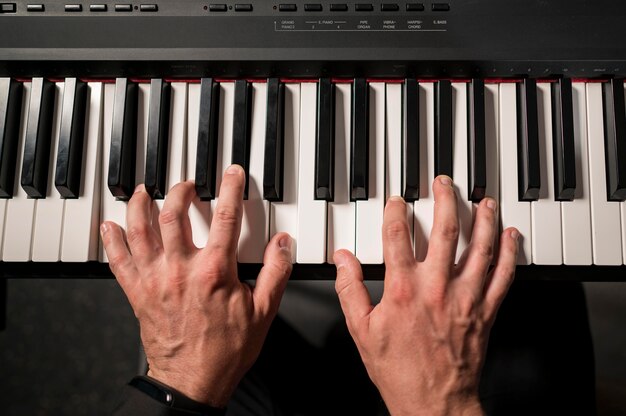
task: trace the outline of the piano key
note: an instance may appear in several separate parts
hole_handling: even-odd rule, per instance
[[[350,193],[350,164],[351,126],[352,84],[338,83],[335,88],[335,156],[334,160],[335,168],[334,200],[328,203],[327,254],[327,263],[334,264],[333,257],[334,252],[340,249],[345,249],[353,253],[355,252],[355,228],[356,224],[355,213],[356,202],[351,202]]]
[[[492,198],[496,201],[500,201],[499,155],[498,153],[499,143],[499,85],[494,83],[485,85],[485,135],[486,175],[489,179],[486,185],[486,195]],[[499,241],[496,237],[494,248],[494,252],[497,252]],[[500,204],[498,203],[497,213],[499,218],[500,208]]]
[[[385,164],[386,168],[385,178],[386,200],[392,196],[402,195],[406,187],[402,184],[407,182],[405,178],[403,182],[403,175],[410,170],[417,170],[419,165],[419,161],[414,159],[412,169],[406,169],[406,161],[403,161],[403,149],[407,149],[403,145],[403,133],[407,131],[407,125],[403,123],[403,117],[406,121],[406,108],[403,107],[403,102],[406,106],[406,99],[403,101],[403,89],[406,93],[406,85],[395,83],[391,83],[386,86],[386,156]],[[408,200],[406,205],[407,213],[407,220],[412,241],[413,229],[413,203]],[[418,145],[419,131],[414,131],[415,136],[411,139],[413,148]],[[419,183],[408,188],[417,191]],[[415,118],[419,117],[419,113],[416,112],[410,116]],[[417,99],[417,91],[411,91],[415,99]],[[410,109],[416,109],[417,105],[413,102]],[[418,121],[414,120],[411,124],[418,125]],[[419,177],[419,172],[416,173],[415,178]],[[416,82],[414,87],[418,88]]]
[[[603,86],[598,83],[587,83],[587,127],[589,159],[589,194],[591,205],[592,242],[593,260],[594,265],[622,265],[622,244],[620,232],[621,227],[620,212],[620,203],[610,202],[607,193],[604,140],[603,99]]]
[[[592,265],[592,249],[590,199],[590,188],[587,127],[586,90],[585,84],[581,82],[572,83],[573,140],[575,161],[576,186],[572,202],[561,203],[562,229],[563,263],[567,265]]]
[[[285,91],[284,157],[284,172],[291,172],[284,175],[283,190],[283,199],[279,202],[272,202],[270,206],[270,238],[279,232],[286,232],[290,234],[293,240],[292,247],[292,259],[295,263],[298,249],[297,221],[298,197],[298,185],[300,114],[300,84],[285,84]]]
[[[42,78],[33,78],[26,136],[24,147],[21,175],[21,185],[30,198],[45,198],[47,187],[50,147],[52,132],[52,120],[54,108],[54,84],[46,79]]]
[[[147,193],[154,199],[163,199],[166,191],[169,138],[170,102],[171,89],[170,84],[162,79],[152,79],[150,86],[149,115],[147,131],[147,136],[145,176],[144,180]]]
[[[316,199],[316,160],[311,156],[316,154],[316,144],[315,133],[316,129],[317,85],[313,83],[301,83],[300,124],[300,140],[298,186],[298,223],[297,234],[299,238],[298,243],[297,262],[316,264],[326,262],[326,201]]]
[[[34,217],[32,243],[32,261],[40,261],[55,262],[60,259],[64,206],[65,202],[54,185],[57,155],[59,147],[59,140],[62,117],[62,107],[64,91],[64,82],[53,84],[54,103],[54,109],[52,127],[52,135],[50,143],[50,150],[46,157],[50,159],[47,175],[47,182],[46,191],[42,199],[38,201]]]
[[[236,82],[222,82],[220,85],[220,100],[218,150],[216,166],[216,186],[217,194],[215,199],[211,200],[211,212],[214,213],[219,205],[219,197],[221,184],[224,172],[232,164],[232,155],[234,139],[234,129],[236,93]]]
[[[285,87],[278,78],[270,78],[267,82],[267,114],[265,144],[265,149],[264,153],[265,157],[263,180],[263,190],[264,198],[269,201],[282,201],[284,166],[283,154],[284,148],[284,123],[285,101]]]
[[[554,167],[551,107],[552,100],[551,93],[551,85],[547,83],[539,83],[537,87],[537,95],[539,158],[540,168],[542,172],[539,195],[537,200],[531,202],[531,231],[532,263],[537,264],[550,264],[557,265],[562,264],[562,251],[561,204],[555,201]]]
[[[269,201],[263,199],[263,184],[265,139],[267,115],[267,83],[255,82],[252,86],[252,102],[249,175],[248,199],[244,201],[244,212],[238,248],[238,262],[243,263],[263,263],[263,259],[265,248],[269,240]]]
[[[565,201],[571,201],[574,197],[576,186],[576,160],[574,138],[573,111],[572,96],[572,83],[571,79],[559,79],[558,81],[551,84],[552,90],[552,117],[554,149],[554,178],[555,196],[556,200]]]
[[[412,202],[419,199],[420,169],[420,155],[419,134],[420,128],[419,117],[420,105],[419,88],[417,80],[413,79],[406,79],[404,84],[403,99],[403,116],[404,126],[402,147],[404,154],[403,162],[404,170],[404,184],[402,193],[397,195],[402,195],[406,202]]]
[[[383,262],[383,255],[381,234],[385,199],[385,83],[376,82],[369,85],[369,148],[372,152],[368,165],[367,173],[369,177],[367,183],[367,200],[359,200],[356,204],[356,256],[362,264],[379,264]]]
[[[246,174],[246,182],[244,192],[244,199],[248,199],[249,179],[250,147],[251,116],[251,108],[252,100],[251,95],[252,91],[251,86],[246,80],[235,80],[233,140],[232,145],[232,163],[237,164],[243,167]]]
[[[413,206],[414,214],[414,233],[415,256],[418,261],[423,261],[426,257],[428,246],[428,242],[433,223],[433,219],[434,197],[432,191],[432,184],[434,180],[435,170],[434,166],[435,156],[435,104],[434,92],[435,88],[433,83],[419,83],[419,108],[423,109],[420,113],[419,123],[420,131],[419,145],[420,147],[419,153],[420,157],[419,165],[420,169],[419,201],[415,201]]]
[[[451,83],[452,95],[452,141],[453,145],[452,152],[452,156],[455,188],[457,195],[457,206],[459,221],[459,235],[456,254],[456,261],[458,264],[459,259],[470,242],[473,223],[473,214],[474,208],[469,193],[469,189],[467,185],[469,181],[468,172],[468,161],[469,157],[468,140],[468,89],[466,83],[455,83]]]
[[[441,80],[435,84],[435,176],[443,174],[453,178],[453,152],[452,125],[453,121],[452,108],[452,95],[451,82],[447,80]]]
[[[468,86],[468,132],[468,161],[469,165],[468,176],[468,182],[469,198],[474,202],[479,202],[484,198],[487,185],[487,174],[485,134],[485,86],[483,81],[479,79],[472,79]]]
[[[537,200],[541,181],[541,177],[539,161],[538,127],[537,122],[537,103],[536,80],[524,79],[521,83],[517,83],[517,156],[519,196],[519,201],[528,201]]]
[[[19,138],[20,121],[22,101],[22,83],[16,81],[10,78],[0,78],[0,187],[0,198],[10,198],[13,194],[14,181],[16,169],[17,150]]]
[[[195,170],[188,178],[195,178],[195,185],[197,194],[201,200],[210,200],[214,198],[216,194],[215,186],[217,151],[218,146],[220,89],[219,84],[211,78],[202,78],[199,88],[199,103],[196,101],[189,103],[189,112],[193,111],[198,116],[193,118],[193,121],[198,120],[197,125],[193,127],[197,130],[197,137],[193,137],[189,134],[188,139],[196,144],[193,150],[196,157],[194,158]],[[192,93],[191,88],[194,84],[190,84],[190,98]],[[191,116],[189,122],[192,122]],[[192,108],[195,104],[196,108]],[[199,112],[197,107],[199,104]]]
[[[334,169],[334,97],[335,85],[331,82],[329,78],[320,78],[318,85],[317,128],[315,154],[315,171],[314,175],[315,181],[315,199],[329,201],[333,201]]]
[[[518,183],[517,154],[518,133],[517,124],[517,107],[516,84],[502,83],[500,87],[499,106],[499,134],[500,199],[500,213],[502,229],[513,226],[520,232],[519,249],[517,264],[531,264],[531,223],[530,204],[519,200]],[[535,189],[540,188],[538,183]],[[523,107],[518,110],[523,111]]]
[[[217,162],[219,122],[219,106],[220,102],[219,95],[220,86],[216,83],[204,80],[204,90],[201,84],[189,84],[188,88],[186,166],[186,179],[191,181],[195,178],[198,197],[194,198],[189,210],[193,241],[196,246],[201,248],[205,246],[208,240],[211,217],[211,203],[208,198],[207,187],[212,183],[213,191],[210,197],[216,197],[215,182],[217,174],[216,168]],[[197,157],[205,151],[200,149],[207,149],[214,145],[214,156],[215,162],[198,169],[197,162],[208,160],[208,156]],[[211,106],[211,111],[199,111],[208,102]],[[214,115],[214,121],[206,117],[209,113]],[[200,140],[207,140],[201,147],[197,144]],[[211,172],[212,177],[206,176],[206,172]],[[204,117],[201,128],[200,117]],[[202,101],[202,96],[208,101]],[[208,140],[214,134],[212,141]],[[212,95],[209,101],[208,94]],[[198,183],[202,184],[199,190]]]
[[[141,83],[137,85],[137,109],[136,132],[135,157],[135,178],[134,187],[145,182],[146,162],[148,135],[150,104],[150,94],[151,86],[147,83]]]
[[[61,260],[65,262],[81,262],[97,260],[98,255],[101,181],[101,156],[103,101],[103,84],[98,82],[91,82],[87,84],[84,148],[85,161],[82,176],[82,185],[77,188],[77,199],[66,199],[65,204],[61,250]]]
[[[135,181],[136,138],[137,130],[138,102],[138,89],[136,84],[125,78],[117,78],[115,86],[115,99],[113,111],[113,118],[111,131],[109,156],[108,161],[107,186],[113,196],[122,199],[129,199],[134,189]]]
[[[352,121],[351,159],[351,201],[368,200],[368,187],[369,149],[369,122],[368,118],[370,113],[369,109],[368,84],[365,78],[356,78],[353,83]]]
[[[613,79],[603,84],[604,126],[604,140],[605,142],[607,195],[610,201],[622,201],[626,200],[626,111],[624,95],[624,84],[623,80],[617,80]]]
[[[2,258],[4,262],[13,261],[29,261],[31,258],[31,243],[34,215],[38,199],[29,199],[26,192],[19,184],[20,178],[16,174],[15,181],[13,198],[6,200],[6,210],[4,222],[4,228],[2,250]],[[18,147],[18,155],[23,155],[26,138],[28,119],[28,110],[30,106],[31,89],[32,83],[26,81],[23,85],[23,94]],[[23,158],[18,156],[17,162],[17,171],[22,171]]]
[[[63,198],[78,198],[82,174],[82,163],[85,127],[85,114],[87,91],[87,84],[76,78],[66,78],[64,85],[61,126],[59,141],[58,156],[56,161],[55,180],[54,185]]]

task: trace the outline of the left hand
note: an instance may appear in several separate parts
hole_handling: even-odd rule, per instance
[[[242,167],[233,164],[223,176],[218,205],[214,214],[206,247],[200,250],[194,246],[188,211],[195,194],[194,184],[190,182],[178,183],[168,194],[157,224],[152,222],[152,201],[142,184],[137,188],[127,207],[127,233],[116,223],[106,222],[101,225],[102,237],[111,268],[128,299],[141,326],[141,335],[149,366],[149,375],[199,402],[215,407],[225,407],[237,384],[257,358],[280,301],[292,268],[290,251],[291,239],[285,232],[275,235],[266,248],[263,265],[254,289],[238,279],[236,255],[243,211],[243,193],[245,177]]]

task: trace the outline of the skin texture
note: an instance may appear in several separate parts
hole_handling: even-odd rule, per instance
[[[514,277],[518,233],[516,229],[507,229],[502,234],[494,267],[490,271],[498,228],[495,201],[487,197],[478,205],[471,242],[458,264],[454,265],[459,229],[456,195],[450,178],[441,175],[433,183],[435,202],[434,223],[429,242],[428,254],[424,262],[417,262],[414,256],[406,216],[406,206],[401,197],[391,197],[386,206],[382,233],[386,270],[383,297],[378,305],[372,306],[358,260],[349,251],[341,250],[333,255],[337,268],[336,288],[350,333],[354,339],[369,375],[379,390],[392,415],[483,415],[478,396],[479,379],[488,341],[488,336],[498,309]]]
[[[108,222],[102,223],[101,232],[110,266],[132,307],[141,327],[141,335],[149,366],[149,375],[178,390],[194,400],[216,407],[225,407],[237,384],[257,358],[278,306],[292,268],[290,251],[291,239],[287,234],[279,233],[271,240],[266,248],[263,267],[253,288],[240,281],[237,273],[236,252],[243,210],[242,202],[245,177],[241,167],[235,165],[224,174],[218,206],[212,221],[209,239],[204,249],[194,247],[190,222],[187,212],[195,194],[194,183],[186,182],[176,185],[169,193],[157,223],[151,222],[153,203],[142,185],[137,188],[128,205],[126,233],[118,224]]]

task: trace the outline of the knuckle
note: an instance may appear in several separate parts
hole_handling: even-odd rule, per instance
[[[237,225],[239,217],[239,211],[237,208],[228,206],[217,207],[216,216],[217,220],[222,224],[228,226],[233,226]]]
[[[180,223],[182,218],[182,213],[175,209],[165,208],[159,215],[159,224],[163,226]]]
[[[109,262],[109,266],[113,274],[118,277],[124,274],[125,269],[126,271],[127,262],[126,258],[121,254],[115,254],[108,257]]]
[[[400,279],[394,279],[393,283],[389,286],[389,294],[391,299],[394,303],[403,304],[408,304],[414,302],[416,295],[416,289],[410,279],[398,278]]]
[[[149,231],[147,225],[143,224],[138,224],[129,227],[126,233],[128,243],[132,246],[140,244],[147,239]]]
[[[493,256],[493,245],[492,243],[480,242],[475,242],[473,243],[472,244],[474,249],[480,257],[490,260]]]
[[[402,241],[403,238],[408,231],[407,224],[400,220],[393,220],[385,226],[385,231],[387,239],[391,241]]]
[[[459,235],[459,225],[457,221],[444,221],[439,227],[439,231],[443,238],[449,241],[454,241],[458,239]]]

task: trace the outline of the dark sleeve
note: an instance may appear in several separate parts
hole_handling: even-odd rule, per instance
[[[119,403],[111,413],[114,416],[183,416],[202,415],[199,413],[186,411],[172,408],[150,397],[141,391],[129,385],[125,385],[121,399]]]

